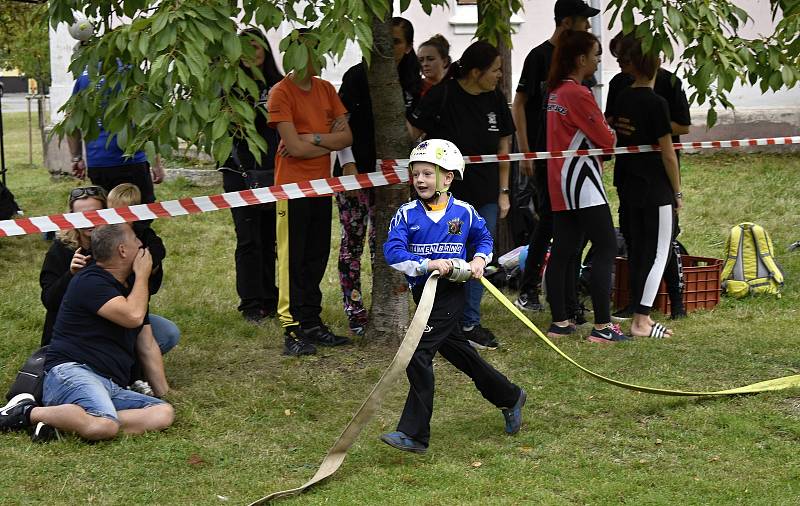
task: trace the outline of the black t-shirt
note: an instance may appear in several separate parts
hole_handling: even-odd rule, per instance
[[[617,146],[629,146],[658,144],[658,139],[671,132],[671,125],[667,101],[654,93],[650,87],[629,87],[619,92],[612,108],[617,136]],[[615,181],[621,198],[630,205],[636,207],[655,205],[667,205],[673,203],[673,191],[664,166],[660,152],[617,154],[615,169]]]
[[[684,126],[691,125],[690,107],[685,93],[682,87],[682,81],[673,73],[665,69],[659,69],[657,73],[654,88],[655,94],[664,98],[667,102],[671,121]],[[615,103],[618,95],[622,90],[631,86],[635,79],[628,74],[618,73],[609,81],[609,90],[606,105],[605,116],[613,116],[611,110]],[[679,136],[672,135],[673,142],[680,142]]]
[[[114,278],[112,274],[95,264],[91,264],[76,274],[70,282],[57,315],[51,342],[46,355],[45,372],[57,365],[68,362],[75,362],[88,365],[95,373],[112,380],[118,385],[125,387],[130,383],[131,368],[134,362],[136,340],[141,328],[128,329],[99,316],[97,312],[102,306],[115,297],[128,295],[131,291]],[[149,323],[146,318],[144,323]]]
[[[515,129],[506,98],[499,89],[475,95],[466,92],[456,79],[449,79],[430,89],[422,99],[419,105],[408,118],[413,126],[425,132],[428,139],[438,138],[452,141],[465,156],[474,155],[497,154],[500,139],[514,133]],[[483,163],[481,164],[467,164],[465,168],[465,177],[463,181],[454,181],[450,189],[456,197],[471,204],[476,208],[489,203],[496,203],[499,193],[498,163]]]
[[[527,101],[525,107],[525,111],[529,148],[533,151],[546,150],[546,140],[543,108],[546,96],[546,83],[555,46],[547,40],[530,51],[526,58],[516,91],[527,95]]]

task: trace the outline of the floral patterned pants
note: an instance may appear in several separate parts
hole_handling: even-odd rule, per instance
[[[342,288],[344,309],[351,325],[366,325],[367,313],[364,309],[361,288],[361,259],[364,248],[364,242],[369,222],[369,236],[370,262],[374,262],[375,248],[374,211],[374,192],[370,189],[363,189],[336,193],[336,201],[338,206],[341,229],[341,241],[338,265],[339,277]]]

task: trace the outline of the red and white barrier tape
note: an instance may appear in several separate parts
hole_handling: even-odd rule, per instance
[[[564,151],[516,153],[504,155],[476,155],[463,157],[466,163],[491,163],[501,161],[517,161],[537,159],[550,159],[565,158],[575,156],[586,156],[609,155],[631,153],[642,153],[656,151],[660,151],[660,147],[656,145],[641,145],[637,146],[587,149]],[[780,145],[800,144],[800,136],[750,139],[673,143],[676,150],[691,149],[712,149]],[[397,166],[408,166],[408,159],[399,159],[397,160],[377,160],[377,170],[385,170]]]
[[[32,234],[77,228],[86,228],[103,225],[201,213],[223,209],[268,203],[281,200],[332,195],[337,192],[402,183],[408,181],[407,160],[378,160],[379,172],[309,181],[207,196],[186,198],[175,200],[81,213],[70,213],[0,221],[0,237]],[[530,159],[543,159],[658,151],[658,146],[643,145],[639,146],[552,152],[516,153],[505,155],[484,155],[463,157],[467,163],[488,163],[500,161],[516,161]],[[757,146],[800,144],[800,136],[787,137],[680,143],[673,144],[676,149],[712,149]]]

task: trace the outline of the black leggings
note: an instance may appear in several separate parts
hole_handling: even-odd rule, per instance
[[[575,252],[580,245],[584,237],[592,242],[595,252],[593,257],[591,283],[590,289],[596,325],[610,322],[610,297],[612,268],[616,249],[616,239],[609,207],[604,204],[581,209],[553,212],[553,244],[546,274],[548,298],[553,321],[564,321],[570,317],[566,305],[566,294],[575,292],[575,278],[570,267],[575,260]]]

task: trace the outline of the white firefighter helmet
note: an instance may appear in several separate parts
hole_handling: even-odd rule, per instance
[[[428,162],[438,166],[445,170],[454,172],[454,179],[461,180],[464,176],[464,168],[465,166],[462,154],[456,145],[449,141],[441,139],[428,139],[423,141],[414,148],[411,153],[409,163],[410,168],[416,162]]]
[[[74,21],[68,28],[69,34],[76,40],[83,42],[88,41],[94,34],[95,28],[92,22],[88,20],[84,14],[75,11],[74,16]]]

